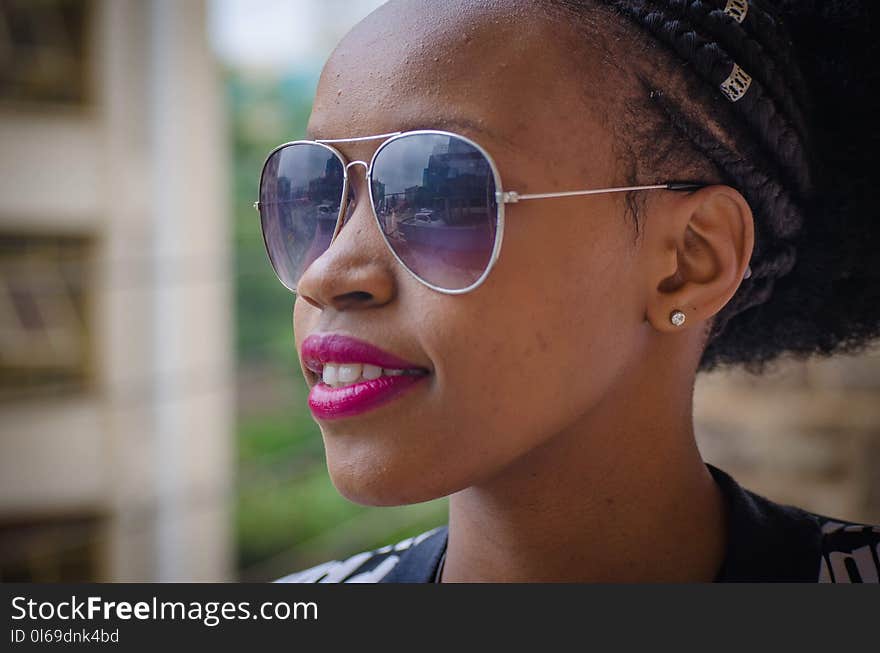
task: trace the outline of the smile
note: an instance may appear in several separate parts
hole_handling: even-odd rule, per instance
[[[430,375],[430,371],[368,343],[338,334],[312,334],[304,341],[301,353],[301,358],[312,382],[308,402],[314,417],[321,419],[333,419],[358,415],[391,401]]]

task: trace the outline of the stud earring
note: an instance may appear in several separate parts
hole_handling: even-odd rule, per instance
[[[674,310],[670,315],[670,321],[673,325],[677,326],[681,326],[685,322],[686,318],[685,313],[679,310]]]

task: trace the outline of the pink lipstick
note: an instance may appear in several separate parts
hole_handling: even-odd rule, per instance
[[[387,352],[366,342],[336,334],[313,334],[306,338],[301,349],[301,359],[304,365],[312,374],[315,382],[310,391],[308,401],[313,415],[319,419],[334,419],[358,415],[390,402],[423,380],[430,374],[429,370]],[[327,364],[338,365],[361,365],[362,374],[351,383],[335,387],[334,368],[328,369],[325,376],[324,369]],[[323,382],[326,375],[331,384]]]

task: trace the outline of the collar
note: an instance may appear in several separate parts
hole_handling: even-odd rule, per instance
[[[728,534],[724,561],[714,582],[815,582],[818,578],[821,555],[822,532],[816,517],[797,507],[779,504],[742,487],[728,474],[710,464],[705,464],[724,494],[728,510],[727,520]]]

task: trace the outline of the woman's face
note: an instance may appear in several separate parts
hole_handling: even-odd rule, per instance
[[[384,242],[371,211],[362,166],[351,167],[356,200],[336,241],[303,275],[293,315],[297,349],[308,335],[337,333],[361,339],[430,370],[430,377],[389,403],[354,417],[320,420],[332,481],[344,496],[361,503],[381,505],[421,502],[489,481],[515,461],[560,434],[581,425],[621,373],[637,359],[645,339],[644,284],[633,230],[620,195],[547,199],[507,205],[502,254],[485,282],[473,292],[455,296],[436,292],[419,283],[398,264]],[[568,60],[561,36],[566,28],[539,15],[529,2],[482,3],[414,1],[387,3],[354,28],[333,53],[323,69],[309,125],[311,138],[346,138],[418,128],[445,128],[474,139],[493,155],[505,189],[526,193],[617,186],[626,181],[620,172],[598,98],[613,91],[613,84],[581,56]],[[369,160],[381,140],[337,144],[348,160]]]

